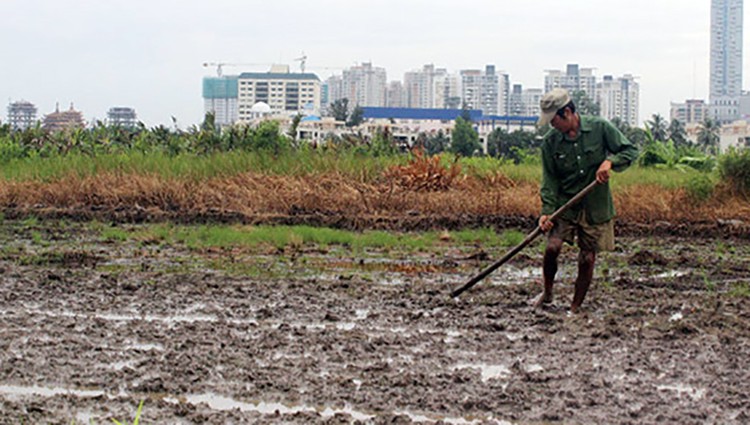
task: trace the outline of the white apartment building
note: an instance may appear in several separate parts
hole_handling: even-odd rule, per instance
[[[482,96],[481,92],[483,75],[481,70],[460,70],[460,89],[462,105],[459,107],[469,109],[481,109],[481,102]]]
[[[486,65],[485,70],[463,70],[460,72],[461,80],[461,97],[465,106],[470,109],[480,109],[485,116],[494,115],[508,115],[510,108],[510,87],[509,76],[504,73],[497,73],[494,65]]]
[[[543,95],[543,90],[539,88],[531,88],[529,89],[524,89],[522,93],[522,100],[523,108],[520,115],[525,116],[541,116],[540,102]]]
[[[743,43],[743,0],[711,0],[711,23],[710,30],[711,34],[710,49],[710,76],[709,99],[712,118],[722,124],[726,124],[739,118],[740,97],[742,89]]]
[[[441,73],[436,76],[434,84],[434,88],[435,92],[434,96],[435,102],[435,108],[448,109],[457,109],[461,107],[461,99],[460,80],[458,75],[446,73],[444,74]]]
[[[422,70],[407,72],[404,76],[404,88],[406,95],[407,107],[414,108],[445,108],[445,84],[448,74],[447,70],[443,68],[435,68],[433,64],[424,65]]]
[[[635,81],[635,77],[626,73],[623,77],[614,78],[610,75],[605,75],[600,83],[597,84],[597,96],[596,100],[600,106],[600,115],[609,120],[614,118],[618,118],[631,126],[635,127],[639,125],[639,84]]]
[[[270,115],[295,115],[299,113],[312,114],[319,114],[321,107],[321,84],[317,75],[309,73],[291,73],[288,66],[274,68],[268,73],[241,73],[238,78],[238,106],[240,122],[250,122],[254,117],[253,106],[259,103],[264,103],[270,106]]]
[[[708,106],[703,99],[689,99],[682,103],[678,103],[672,102],[670,110],[670,121],[675,119],[686,125],[702,123],[708,115]]]
[[[371,63],[362,63],[361,65],[352,67],[343,71],[341,86],[341,92],[337,98],[332,98],[333,101],[343,98],[347,98],[352,106],[363,106],[383,107],[386,105],[387,87],[387,78],[385,68],[379,67],[373,67]]]
[[[327,103],[323,106],[327,107],[336,101],[345,97],[343,94],[343,80],[341,76],[337,75],[333,75],[325,81],[325,85],[327,90]]]
[[[405,108],[407,104],[406,95],[403,84],[399,81],[391,81],[388,85],[386,100],[386,106],[394,108]]]
[[[510,97],[510,107],[508,115],[513,116],[523,116],[527,117],[540,115],[540,101],[543,94],[542,89],[523,89],[522,84],[514,84]]]
[[[559,87],[568,90],[571,94],[576,91],[583,91],[590,99],[595,100],[597,83],[593,68],[579,68],[579,64],[568,64],[565,72],[558,70],[546,70],[544,91],[548,92],[554,88]]]

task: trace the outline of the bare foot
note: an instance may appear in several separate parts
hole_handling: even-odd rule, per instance
[[[546,304],[550,304],[553,300],[553,298],[552,293],[548,293],[547,291],[543,292],[533,299],[531,303],[534,308],[540,308],[544,305]]]
[[[584,311],[579,305],[571,304],[570,311],[573,314],[580,314],[584,312]]]

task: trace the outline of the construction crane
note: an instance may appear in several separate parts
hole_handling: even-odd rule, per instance
[[[274,64],[266,63],[237,63],[215,62],[204,62],[202,67],[216,67],[217,76],[222,78],[223,72],[223,67],[226,66],[271,66]]]

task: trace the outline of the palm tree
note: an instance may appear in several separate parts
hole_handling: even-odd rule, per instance
[[[720,138],[719,134],[720,130],[720,125],[716,121],[706,118],[699,126],[699,130],[697,140],[699,146],[703,147],[704,151],[711,154],[717,154]]]
[[[652,120],[646,122],[646,126],[653,136],[654,139],[662,142],[667,140],[667,124],[665,120],[661,115],[657,113],[652,115]]]
[[[689,139],[688,139],[684,124],[676,119],[672,119],[667,130],[669,139],[673,140],[675,147],[688,146],[691,144]]]

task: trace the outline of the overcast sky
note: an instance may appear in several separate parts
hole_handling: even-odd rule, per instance
[[[182,129],[202,121],[201,77],[215,74],[215,69],[202,67],[203,62],[249,63],[262,65],[225,67],[225,74],[267,70],[263,64],[284,63],[299,67],[294,60],[305,51],[308,71],[317,73],[323,80],[335,72],[321,67],[346,67],[368,61],[387,70],[388,80],[403,80],[403,73],[432,63],[451,72],[493,64],[510,75],[511,83],[521,83],[527,88],[543,88],[545,69],[564,69],[569,62],[596,69],[596,76],[632,74],[638,77],[641,99],[640,122],[657,112],[668,118],[670,102],[708,96],[710,0],[450,0],[253,0],[1,0],[0,9],[3,23],[0,27],[0,98],[6,106],[9,101],[27,100],[38,106],[40,116],[53,111],[57,102],[66,110],[72,102],[88,121],[105,118],[111,106],[132,106],[146,125],[170,124],[173,115]],[[745,72],[743,86],[747,89],[750,72]],[[4,107],[0,120],[5,121],[8,115]]]

